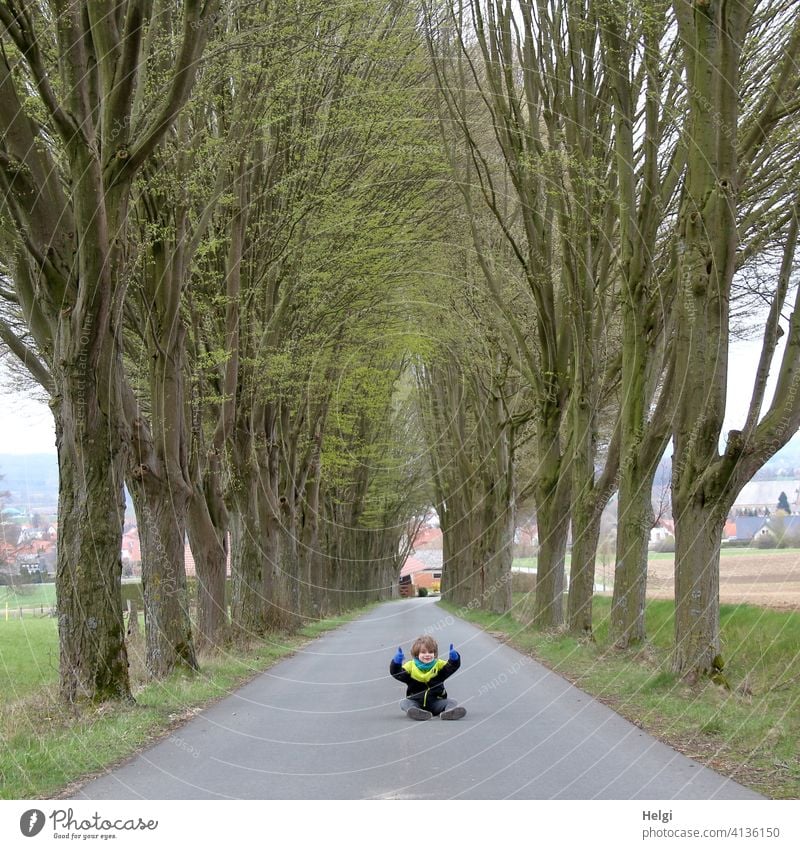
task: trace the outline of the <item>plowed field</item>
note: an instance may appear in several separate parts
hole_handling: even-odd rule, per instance
[[[748,603],[775,608],[800,610],[800,550],[751,551],[742,549],[722,551],[720,570],[720,601],[724,604]],[[670,557],[651,557],[648,566],[648,598],[674,598],[674,564]]]

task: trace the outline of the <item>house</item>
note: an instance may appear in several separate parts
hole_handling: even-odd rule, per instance
[[[768,517],[762,517],[737,516],[734,520],[736,531],[735,539],[738,541],[751,541],[761,536],[769,535],[768,522]]]
[[[411,550],[411,555],[406,560],[401,569],[399,579],[399,588],[401,597],[407,597],[416,595],[419,588],[424,588],[435,592],[439,591],[441,581],[443,557],[443,536],[440,527],[421,527],[415,536]]]
[[[434,592],[438,592],[441,584],[442,570],[441,562],[437,565],[415,557],[408,557],[401,568],[399,582],[401,596],[416,595],[417,589],[424,588]]]
[[[137,526],[133,526],[123,533],[121,551],[121,558],[123,566],[123,573],[127,576],[137,576],[141,574],[141,553],[140,544]]]
[[[674,538],[675,534],[675,525],[674,520],[667,518],[663,518],[658,520],[650,531],[648,548],[658,548],[663,545],[666,541]]]
[[[56,568],[56,543],[52,540],[37,540],[29,541],[16,547],[14,564],[17,572],[25,569],[30,573],[36,572],[44,574],[55,574]]]
[[[443,537],[441,529],[437,527],[424,527],[419,530],[414,538],[412,546],[412,550],[416,551],[425,550],[441,550],[443,547]]]
[[[790,506],[793,512],[800,509],[800,480],[784,478],[772,481],[750,480],[742,489],[733,505],[735,510],[761,510],[765,509],[774,510],[783,491],[786,495]]]
[[[800,515],[783,515],[779,514],[769,518],[763,534],[772,536],[776,542],[782,542],[786,537],[787,541],[791,540],[793,545],[796,541],[800,541]]]
[[[526,524],[517,526],[514,531],[513,541],[515,547],[514,551],[516,555],[521,557],[534,556],[539,543],[538,536],[538,527],[535,521],[531,521]]]
[[[141,575],[141,565],[142,555],[137,525],[132,525],[124,532],[122,541],[121,556],[123,567],[123,575],[137,577]],[[196,564],[187,537],[184,548],[184,556],[185,572],[188,577],[196,577]],[[229,537],[227,564],[227,576],[231,575],[231,548]]]
[[[5,523],[13,523],[20,524],[25,521],[25,514],[17,508],[9,507],[3,507],[0,511],[0,520]]]

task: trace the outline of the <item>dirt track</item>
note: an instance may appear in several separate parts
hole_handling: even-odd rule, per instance
[[[754,552],[742,550],[738,551],[723,552],[720,570],[720,602],[726,604],[749,603],[772,608],[800,610],[800,554],[797,550]],[[650,559],[648,569],[648,598],[674,598],[674,568],[672,559]]]

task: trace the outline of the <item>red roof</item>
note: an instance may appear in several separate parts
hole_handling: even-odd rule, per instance
[[[51,540],[38,540],[34,539],[27,542],[14,548],[15,555],[34,555],[43,554],[56,547],[56,542]]]
[[[428,568],[424,562],[412,557],[408,557],[400,571],[400,576],[410,575]]]
[[[417,550],[423,548],[438,549],[442,549],[442,532],[440,528],[422,528],[417,534],[413,542],[413,548]]]
[[[185,544],[184,558],[186,574],[191,577],[196,575],[196,563],[188,541]],[[231,576],[231,547],[229,544],[227,554],[227,565],[226,572],[227,576]]]

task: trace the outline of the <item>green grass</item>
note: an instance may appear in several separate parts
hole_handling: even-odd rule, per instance
[[[107,768],[191,718],[202,707],[225,696],[259,673],[304,645],[309,639],[349,621],[356,613],[311,624],[294,636],[278,635],[202,658],[199,674],[176,673],[163,682],[146,682],[141,660],[142,642],[129,648],[135,705],[105,705],[88,709],[69,711],[58,701],[57,638],[55,620],[42,618],[0,623],[0,799],[44,798],[57,796],[74,781]]]
[[[788,548],[762,548],[753,546],[735,547],[727,547],[723,545],[720,550],[720,555],[723,560],[730,557],[750,557],[754,556],[763,557],[767,557],[776,555],[791,554],[800,555],[800,549]],[[650,551],[648,554],[648,560],[674,560],[674,552],[662,552]]]
[[[534,657],[675,748],[769,797],[800,799],[800,614],[732,604],[721,608],[722,655],[726,662],[724,671],[731,689],[706,681],[690,687],[670,671],[674,606],[670,601],[649,601],[646,613],[647,643],[625,652],[612,649],[608,642],[610,599],[596,596],[594,607],[594,642],[560,633],[535,632],[526,626],[530,599],[517,594],[512,612],[502,617],[481,612],[457,613],[485,629],[506,634],[511,644]]]
[[[53,618],[30,618],[0,621],[0,706],[24,698],[41,687],[50,685],[58,681],[58,644],[57,621]]]
[[[8,605],[11,613],[18,607],[28,608],[41,606],[50,607],[54,606],[56,601],[55,584],[25,584],[16,589],[5,586],[0,586],[0,619],[4,619],[6,605]]]
[[[790,554],[800,554],[800,549],[796,548],[781,548],[777,547],[769,548],[763,548],[754,546],[740,547],[727,547],[723,545],[720,551],[721,557],[740,556],[749,556],[753,555],[760,556],[764,556]]]

